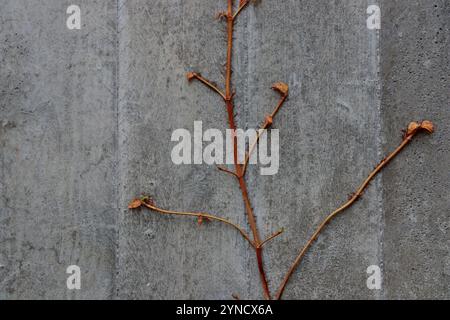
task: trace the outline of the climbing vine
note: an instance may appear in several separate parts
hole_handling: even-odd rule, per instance
[[[196,218],[199,225],[206,221],[213,221],[223,223],[237,230],[248,243],[255,253],[262,288],[265,299],[281,299],[290,278],[295,271],[309,249],[329,222],[345,210],[355,204],[378,173],[405,148],[418,133],[422,131],[433,133],[434,129],[432,122],[428,121],[416,122],[411,122],[404,132],[403,139],[399,146],[376,166],[357,190],[349,198],[347,202],[327,216],[318,227],[294,260],[274,295],[272,294],[267,280],[263,258],[263,249],[269,242],[282,234],[284,230],[279,230],[266,237],[261,237],[256,222],[254,211],[250,201],[246,179],[246,173],[250,157],[263,133],[270,128],[277,114],[287,100],[289,93],[289,86],[283,82],[276,82],[271,88],[279,95],[279,100],[272,113],[264,118],[263,123],[255,139],[250,146],[243,163],[239,163],[237,150],[238,140],[235,121],[235,106],[234,102],[235,92],[232,81],[232,59],[234,32],[234,26],[240,14],[252,1],[248,0],[240,0],[236,9],[233,0],[227,0],[227,10],[218,14],[218,18],[227,22],[227,44],[226,67],[224,90],[213,82],[205,78],[198,72],[187,72],[188,81],[198,81],[217,94],[223,101],[227,111],[229,128],[232,133],[234,160],[234,170],[219,166],[218,169],[231,176],[236,180],[241,192],[245,208],[248,223],[252,234],[247,233],[244,228],[228,220],[209,213],[197,212],[183,212],[164,209],[157,206],[154,200],[149,196],[143,196],[132,201],[129,205],[129,209],[145,208],[160,214]]]

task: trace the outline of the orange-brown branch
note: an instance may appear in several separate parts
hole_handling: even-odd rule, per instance
[[[193,72],[189,72],[187,75],[188,80],[191,81],[195,79],[196,79],[207,86],[209,88],[220,95],[224,100],[226,99],[225,95],[215,84],[203,77],[198,73]]]
[[[233,133],[233,156],[236,173],[244,202],[248,220],[253,236],[253,240],[257,248],[255,249],[259,272],[265,298],[270,299],[271,298],[267,280],[264,269],[262,253],[262,248],[258,247],[261,243],[256,221],[251,204],[249,199],[246,182],[241,173],[241,166],[238,162],[237,144],[236,127],[234,119],[234,96],[232,93],[232,59],[233,41],[234,25],[233,0],[228,0],[228,6],[226,15],[227,19],[227,50],[226,73],[225,86],[226,106],[228,117],[229,126]],[[240,7],[237,12],[238,14],[243,8]]]
[[[236,177],[236,178],[240,178],[239,177],[235,172],[230,170],[226,168],[221,166],[217,166],[217,169],[221,171],[232,175]]]
[[[251,156],[259,141],[261,137],[270,126],[271,126],[276,115],[283,105],[286,100],[288,96],[288,91],[284,92],[286,93],[282,93],[282,96],[279,101],[277,105],[273,111],[269,116],[266,116],[263,126],[258,130],[256,139],[255,140],[251,145],[247,154],[246,155],[242,169],[242,175],[245,175],[249,162]],[[282,83],[277,83],[280,84]],[[286,84],[281,84],[284,85]]]
[[[248,241],[253,248],[257,248],[255,244],[251,239],[249,235],[240,227],[236,224],[228,220],[208,213],[183,212],[163,209],[158,207],[149,201],[145,201],[140,199],[135,199],[129,204],[129,209],[136,209],[142,207],[152,210],[161,214],[174,215],[179,216],[194,217],[199,219],[203,219],[221,222],[230,226],[237,230],[244,238],[244,239]]]
[[[284,232],[284,228],[283,228],[279,230],[270,236],[265,240],[260,243],[259,247],[261,248],[266,244],[280,235]]]
[[[411,123],[406,131],[403,141],[397,148],[374,169],[351,198],[343,205],[328,215],[305,245],[298,255],[289,269],[280,286],[275,296],[275,299],[280,299],[290,278],[297,267],[308,250],[328,223],[339,214],[354,204],[362,195],[364,191],[369,185],[372,179],[393,159],[402,151],[405,146],[407,146],[412,139],[419,131],[424,130],[430,133],[433,133],[434,127],[430,121],[424,121],[420,123],[416,122]]]
[[[250,2],[250,0],[241,0],[240,3],[240,4],[237,10],[233,15],[233,20],[235,20],[241,12]]]

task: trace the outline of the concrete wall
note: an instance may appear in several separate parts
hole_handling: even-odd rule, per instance
[[[449,127],[450,119],[450,85],[449,81],[450,69],[450,35],[449,31],[450,1],[441,1],[411,1],[406,5],[400,6],[400,1],[386,2],[383,7],[384,15],[389,13],[390,19],[385,21],[381,37],[383,98],[382,102],[383,148],[384,152],[393,148],[398,130],[396,124],[407,122],[410,118],[419,119],[429,118],[435,122],[438,131],[432,136],[424,136],[414,142],[412,146],[403,153],[402,158],[392,164],[382,177],[384,222],[383,259],[386,288],[385,297],[390,299],[411,298],[449,298],[450,294],[450,169]]]
[[[32,298],[95,299],[229,299],[233,293],[243,298],[262,298],[254,253],[236,231],[222,225],[208,224],[199,228],[194,220],[166,217],[148,212],[130,213],[126,208],[129,200],[142,193],[152,194],[159,206],[176,210],[206,211],[226,217],[248,228],[236,180],[207,165],[177,166],[171,162],[171,133],[178,128],[193,130],[193,121],[202,120],[204,128],[226,128],[226,112],[220,99],[198,83],[186,83],[186,71],[198,71],[222,84],[225,57],[225,25],[214,19],[214,15],[225,8],[225,1],[183,0],[99,0],[57,1],[0,0],[0,299]],[[381,1],[382,27],[379,31],[366,28],[367,7],[375,1],[283,0],[263,0],[249,7],[237,21],[234,54],[234,75],[238,127],[255,128],[274,107],[278,97],[269,87],[278,80],[289,83],[291,96],[274,122],[281,136],[280,169],[276,176],[260,176],[258,167],[251,166],[248,177],[251,198],[261,233],[266,236],[283,226],[286,233],[266,247],[265,260],[271,287],[274,291],[298,251],[324,217],[348,198],[376,163],[401,141],[401,130],[412,120],[431,119],[439,130],[432,136],[421,135],[375,180],[361,201],[330,224],[306,257],[286,289],[285,299],[355,299],[450,298],[450,210],[449,55],[450,2],[445,0]],[[82,29],[75,31],[66,29],[66,8],[72,3],[82,7]],[[366,288],[367,266],[380,265],[384,279],[381,291]],[[79,265],[82,272],[82,290],[66,290],[67,265]]]
[[[116,1],[82,1],[83,12],[82,29],[74,33],[66,27],[66,9],[72,2],[56,0],[37,1],[17,0],[10,1],[0,0],[0,95],[0,147],[1,151],[0,202],[0,265],[0,298],[113,298],[117,231],[117,111],[117,54]],[[66,268],[72,264],[79,265],[84,275],[82,291],[68,291],[66,287]]]

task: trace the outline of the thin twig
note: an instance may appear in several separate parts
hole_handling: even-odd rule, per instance
[[[239,177],[236,173],[221,166],[216,166],[218,170],[219,170],[226,173],[230,174],[236,177],[236,178],[240,178]]]
[[[177,211],[168,210],[160,208],[152,204],[147,201],[142,201],[138,199],[136,201],[141,201],[141,205],[149,209],[162,214],[193,217],[200,218],[205,218],[211,220],[213,220],[224,223],[238,230],[241,235],[249,242],[252,247],[256,247],[255,243],[251,240],[248,234],[240,227],[236,224],[230,221],[223,218],[206,213],[181,212]],[[137,208],[140,206],[135,206],[132,210]]]
[[[284,232],[284,229],[283,228],[279,230],[265,240],[260,243],[262,244],[259,244],[260,249],[261,248],[267,243],[280,235]]]
[[[204,84],[215,92],[218,93],[225,101],[226,97],[225,94],[214,84],[210,81],[203,77],[199,74],[197,73],[192,72],[188,73],[188,80],[191,81],[191,80],[196,79],[202,83]]]
[[[280,299],[291,276],[308,250],[327,224],[340,213],[354,204],[362,195],[364,191],[369,185],[372,179],[393,159],[400,153],[405,146],[407,146],[414,136],[422,129],[432,133],[434,130],[432,123],[428,121],[425,121],[421,123],[411,123],[402,143],[386,158],[380,162],[350,199],[343,205],[328,215],[302,249],[289,269],[280,286],[275,296],[275,299]]]
[[[242,3],[234,14],[233,16],[233,20],[235,20],[241,12],[250,2],[250,0],[244,0],[246,1]]]
[[[280,109],[283,105],[287,98],[287,94],[282,96],[277,105],[269,117],[266,117],[265,121],[262,127],[258,131],[257,136],[255,140],[252,144],[249,149],[249,151],[246,155],[244,163],[242,169],[242,175],[245,175],[249,162],[251,156],[262,135],[271,125],[274,118]]]

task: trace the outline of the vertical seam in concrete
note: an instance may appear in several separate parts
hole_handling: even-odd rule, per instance
[[[383,159],[382,137],[382,115],[381,111],[382,91],[381,66],[381,30],[377,30],[375,39],[376,43],[375,45],[376,55],[376,74],[377,80],[376,90],[377,112],[377,125],[376,146],[378,159]],[[382,172],[381,172],[377,182],[377,189],[378,211],[380,216],[378,230],[378,236],[379,242],[377,248],[377,258],[381,272],[382,285],[381,290],[377,290],[376,299],[384,299],[385,294],[384,289],[384,279],[383,272],[384,268],[383,255],[383,249],[384,233],[385,221],[383,199]],[[381,7],[381,1],[377,4]]]
[[[116,213],[117,215],[115,221],[116,230],[115,235],[115,266],[113,272],[112,297],[117,299],[118,295],[117,283],[119,266],[119,244],[120,200],[120,180],[119,176],[120,174],[120,169],[119,160],[120,162],[119,141],[119,73],[120,75],[119,66],[120,61],[119,32],[119,10],[120,0],[116,0],[116,41],[115,45],[116,57],[115,65],[116,70],[115,81],[115,106],[116,126],[115,130],[116,134],[115,139],[115,149],[116,153],[115,158],[115,177],[116,181],[115,185],[116,203]]]

